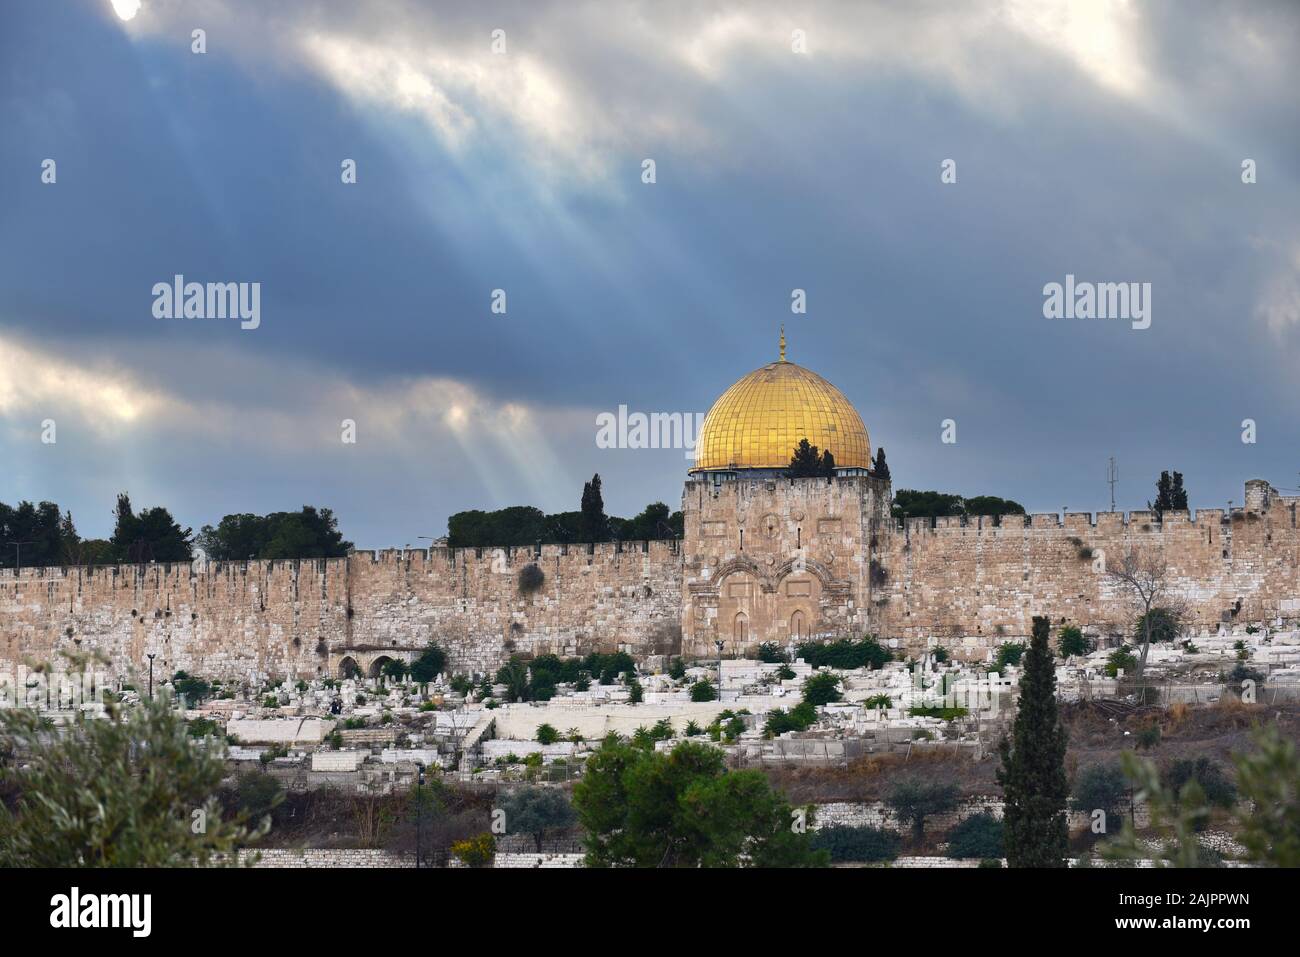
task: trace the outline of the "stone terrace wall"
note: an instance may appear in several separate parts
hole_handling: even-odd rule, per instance
[[[450,654],[452,669],[482,671],[499,666],[512,651],[571,654],[623,647],[642,653],[666,653],[680,648],[681,558],[674,542],[544,546],[538,556],[534,549],[439,549],[357,553],[345,559],[33,569],[0,571],[0,667],[11,669],[27,661],[57,661],[58,652],[97,650],[109,656],[114,672],[147,671],[146,653],[156,653],[155,676],[183,669],[207,677],[239,679],[336,673],[345,652],[419,648],[436,639]],[[536,560],[546,579],[534,595],[519,593],[518,570]]]

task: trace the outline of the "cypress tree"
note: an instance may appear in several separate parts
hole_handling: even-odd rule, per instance
[[[1032,641],[1024,657],[1017,714],[1010,742],[1005,736],[999,746],[1002,763],[997,779],[1004,792],[1004,836],[1008,867],[1064,867],[1068,838],[1066,814],[1068,787],[1064,764],[1068,736],[1059,720],[1054,665],[1049,643],[1049,618],[1034,616]]]
[[[1171,501],[1170,508],[1177,511],[1188,510],[1188,500],[1187,493],[1183,485],[1183,477],[1182,473],[1175,471],[1173,474],[1170,496]]]
[[[580,540],[587,542],[602,542],[608,540],[608,520],[604,511],[600,476],[596,473],[590,482],[584,484],[581,502],[580,525]]]
[[[872,472],[877,479],[888,481],[891,477],[889,467],[886,460],[885,451],[883,447],[877,447],[877,451]]]

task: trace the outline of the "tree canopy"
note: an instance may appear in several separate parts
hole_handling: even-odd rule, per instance
[[[636,517],[629,519],[607,516],[600,537],[588,539],[582,537],[583,521],[581,512],[566,512],[547,514],[532,506],[514,506],[494,511],[469,510],[450,515],[448,522],[448,544],[452,547],[516,547],[543,544],[575,544],[590,541],[606,541],[616,538],[622,541],[633,541],[681,538],[685,532],[682,512],[670,512],[667,505],[657,502],[649,505]]]
[[[804,437],[793,451],[792,457],[786,471],[787,476],[791,478],[808,477],[829,477],[834,475],[835,461],[830,450],[821,451]]]
[[[337,527],[337,520],[331,509],[304,505],[299,512],[276,512],[261,516],[250,513],[227,514],[216,526],[204,525],[195,541],[210,559],[218,561],[234,561],[250,559],[276,559],[345,557],[352,548],[352,543],[344,540]]]
[[[264,818],[254,831],[248,813],[224,821],[217,794],[226,771],[223,752],[191,736],[181,714],[164,694],[123,712],[114,705],[105,719],[81,718],[58,735],[51,735],[36,712],[17,708],[0,711],[0,753],[20,751],[24,761],[0,768],[0,779],[18,795],[12,808],[0,801],[0,867],[173,867],[216,863],[215,854],[231,863],[234,851],[264,833],[270,822]],[[201,815],[203,829],[193,827]]]
[[[1148,503],[1150,509],[1155,512],[1157,520],[1162,520],[1164,511],[1186,511],[1188,507],[1188,498],[1187,493],[1183,486],[1183,475],[1179,472],[1162,471],[1157,484],[1157,495],[1154,503]]]
[[[182,529],[165,507],[157,506],[135,513],[127,493],[123,492],[118,495],[115,511],[116,521],[114,532],[110,541],[114,560],[131,563],[160,562],[189,562],[192,558],[192,529]]]
[[[608,740],[588,760],[583,778],[575,785],[573,802],[581,825],[586,830],[587,864],[599,867],[768,867],[825,866],[830,855],[812,849],[809,834],[793,827],[792,808],[785,799],[773,791],[761,771],[726,771],[721,751],[709,745],[686,741],[667,753],[641,749],[619,740]]]
[[[892,514],[895,519],[924,517],[969,516],[998,516],[1006,514],[1025,514],[1025,509],[1020,503],[995,496],[983,495],[966,498],[960,495],[935,491],[921,491],[909,489],[895,491]]]

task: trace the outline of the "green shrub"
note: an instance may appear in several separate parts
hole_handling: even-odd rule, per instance
[[[788,656],[778,643],[774,642],[766,642],[759,645],[757,654],[759,661],[766,663],[784,663],[788,661]]]
[[[449,682],[451,690],[462,695],[467,695],[472,691],[473,686],[471,679],[465,675],[455,675]],[[415,669],[413,665],[413,675]]]
[[[668,673],[669,677],[676,681],[686,678],[686,667],[682,658],[674,657],[669,666]]]
[[[1108,656],[1105,672],[1109,677],[1117,677],[1118,671],[1122,669],[1126,675],[1131,675],[1137,666],[1137,659],[1130,651],[1127,645],[1122,645]]]
[[[237,810],[246,815],[249,820],[257,822],[268,816],[275,817],[274,812],[283,800],[284,789],[278,779],[268,774],[251,771],[240,775],[236,780]]]
[[[1137,745],[1138,749],[1148,749],[1157,745],[1161,738],[1161,733],[1160,726],[1153,722],[1139,729],[1136,735]]]
[[[887,797],[886,803],[899,820],[910,825],[914,839],[919,845],[924,839],[925,818],[950,812],[957,807],[961,792],[956,785],[944,782],[930,782],[918,780],[907,780],[897,784]]]
[[[1233,781],[1225,774],[1223,766],[1205,756],[1194,759],[1181,759],[1174,762],[1166,772],[1165,779],[1166,786],[1174,793],[1180,793],[1189,782],[1195,781],[1201,788],[1208,803],[1213,806],[1229,808],[1236,804],[1237,790]]]
[[[541,745],[550,745],[556,743],[560,738],[559,731],[548,723],[543,723],[537,727],[535,734],[535,738]]]
[[[864,826],[833,825],[816,829],[812,833],[811,844],[813,849],[828,851],[832,862],[879,862],[893,860],[898,856],[901,844],[899,835],[886,829]]]
[[[869,709],[886,708],[891,708],[893,703],[890,695],[882,694],[873,695],[864,702],[864,707]]]
[[[923,717],[936,717],[948,722],[956,718],[968,715],[968,709],[961,707],[925,706],[912,706],[908,712],[910,716]]]
[[[219,734],[219,724],[214,720],[206,718],[198,718],[187,722],[187,730],[190,736],[200,738],[212,736]]]
[[[777,708],[770,712],[764,725],[764,735],[769,738],[778,736],[789,731],[804,730],[806,726],[802,726],[784,709]]]
[[[985,859],[999,859],[1004,856],[1003,835],[1003,822],[986,811],[967,817],[952,829],[948,838],[948,857],[958,859],[980,858]]]
[[[893,659],[893,655],[879,644],[874,636],[867,636],[860,640],[842,639],[833,642],[813,641],[802,643],[797,646],[797,655],[814,667],[831,667],[844,670],[851,670],[864,667],[878,669]]]
[[[1150,625],[1150,639],[1152,643],[1163,642],[1171,642],[1175,640],[1180,629],[1180,622],[1176,613],[1169,609],[1157,607],[1151,609],[1149,613],[1139,617],[1135,623],[1134,634],[1136,643],[1140,646],[1145,637],[1146,625],[1149,617]]]
[[[592,653],[582,660],[581,666],[583,670],[593,677],[598,678],[601,684],[614,684],[620,675],[630,671],[635,672],[635,663],[631,656],[624,652],[616,652],[611,654]]]
[[[698,681],[690,688],[690,700],[697,703],[715,700],[716,696],[714,687],[707,678]]]
[[[1089,643],[1078,626],[1068,625],[1060,629],[1058,640],[1058,646],[1061,657],[1083,656],[1089,652]]]
[[[446,664],[446,653],[435,644],[430,642],[410,666],[409,670],[412,680],[420,684],[426,684],[432,681],[440,674],[444,672]],[[461,681],[462,693],[468,690],[468,680],[462,677]],[[458,686],[456,679],[452,679],[451,686],[453,690],[457,690]]]
[[[811,676],[803,684],[803,701],[815,705],[822,705],[842,700],[842,696],[838,689],[840,678],[831,672],[820,672]]]
[[[1115,762],[1092,764],[1078,772],[1072,791],[1071,806],[1074,810],[1088,814],[1100,809],[1106,813],[1106,833],[1117,833],[1121,821],[1120,810],[1124,805],[1128,791],[1128,783],[1119,764]]]
[[[211,694],[211,684],[199,678],[190,677],[185,671],[177,671],[174,675],[172,680],[173,688],[176,694],[184,697],[185,701],[191,706],[199,703]]]
[[[993,670],[1002,673],[1008,666],[1019,665],[1026,648],[1025,644],[1018,642],[1000,644],[997,650]]]

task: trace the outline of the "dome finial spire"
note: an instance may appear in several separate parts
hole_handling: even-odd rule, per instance
[[[781,327],[779,343],[779,361],[785,362],[786,341],[784,333],[784,326],[782,323]]]

